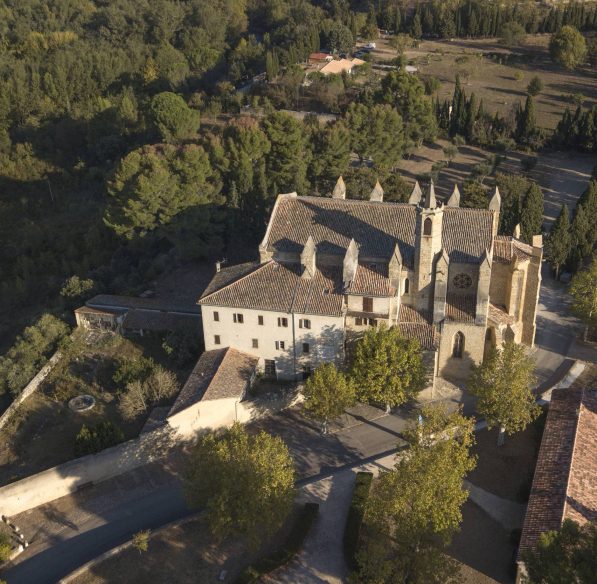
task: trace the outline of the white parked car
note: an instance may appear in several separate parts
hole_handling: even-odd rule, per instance
[[[370,42],[365,45],[366,50],[367,49],[375,49],[376,47],[376,43],[372,42]]]

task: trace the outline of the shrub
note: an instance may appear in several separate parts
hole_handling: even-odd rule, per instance
[[[22,335],[18,337],[14,344],[3,357],[0,357],[0,395],[8,391],[17,396],[46,362],[47,358],[55,351],[61,342],[69,332],[69,326],[61,320],[49,314],[44,314],[35,324],[25,329]]]
[[[353,571],[358,568],[356,557],[366,504],[370,493],[373,476],[371,472],[359,472],[357,474],[351,504],[348,513],[343,541],[345,559],[349,569]]]
[[[113,381],[120,386],[125,386],[135,381],[145,381],[156,368],[156,364],[152,358],[141,357],[136,359],[130,358],[126,358],[122,360],[115,373],[114,372]]]
[[[542,81],[538,76],[534,76],[529,83],[527,87],[527,93],[533,96],[537,96],[544,88],[544,85]]]
[[[426,95],[432,95],[439,90],[441,86],[441,82],[437,78],[432,76],[425,79],[424,82],[425,91]]]
[[[136,380],[128,384],[125,392],[123,392],[120,398],[119,410],[122,416],[126,419],[133,419],[147,411],[150,406],[164,399],[168,399],[178,392],[179,386],[175,375],[171,372],[166,370],[160,366],[156,366],[151,373],[144,381]]]
[[[520,159],[521,165],[524,171],[528,172],[534,169],[537,164],[538,160],[539,159],[535,156],[531,156]]]
[[[78,457],[99,452],[117,444],[124,440],[124,434],[120,429],[110,421],[106,420],[100,422],[94,426],[89,428],[85,425],[82,426],[75,440],[75,455]]]
[[[132,545],[141,553],[146,552],[148,549],[150,530],[143,530],[134,534],[132,538]]]
[[[201,342],[200,335],[195,332],[178,331],[174,331],[167,334],[163,339],[162,347],[174,365],[182,367],[192,362],[197,360],[201,350]]]
[[[13,549],[10,538],[5,534],[0,534],[0,563],[4,563],[4,562],[8,561]]]
[[[256,584],[262,576],[288,563],[300,550],[313,524],[317,517],[319,509],[319,505],[315,503],[306,503],[297,517],[287,538],[283,545],[267,557],[259,559],[252,565],[245,569],[241,575],[235,580],[235,584]]]

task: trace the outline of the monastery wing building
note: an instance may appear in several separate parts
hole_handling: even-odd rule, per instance
[[[383,201],[383,188],[377,183],[368,200],[346,200],[346,187],[340,177],[331,198],[279,194],[263,240],[259,247],[260,261],[219,269],[200,300],[206,351],[230,346],[258,357],[265,375],[285,379],[302,378],[323,361],[343,364],[352,342],[368,328],[381,325],[398,326],[405,336],[420,340],[433,380],[437,375],[454,381],[467,379],[471,363],[480,363],[487,348],[509,340],[533,346],[535,334],[535,319],[541,278],[542,236],[535,236],[532,247],[519,240],[519,228],[513,237],[497,235],[501,200],[497,187],[487,210],[461,208],[457,186],[445,205],[437,202],[432,182],[425,195],[417,182],[407,204]]]

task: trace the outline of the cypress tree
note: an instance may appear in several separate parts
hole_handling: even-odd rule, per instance
[[[591,231],[591,223],[584,205],[579,203],[576,208],[575,215],[571,227],[571,242],[572,250],[569,263],[572,271],[577,271],[581,264],[583,259],[591,254],[594,243],[594,235]]]
[[[532,96],[528,94],[526,101],[524,110],[519,111],[516,135],[518,143],[528,144],[535,135],[537,131],[536,124],[536,116],[534,100]]]
[[[468,142],[472,141],[474,134],[475,123],[477,118],[478,110],[477,99],[475,93],[473,92],[469,101],[467,105],[466,117],[465,134]]]
[[[521,237],[524,242],[531,244],[533,235],[540,234],[543,222],[544,202],[542,191],[537,183],[533,182],[530,187],[523,201],[521,211]]]
[[[566,261],[570,253],[571,247],[571,240],[569,214],[568,207],[564,204],[561,209],[560,213],[551,230],[545,245],[545,257],[555,271],[556,279],[559,279],[560,268]]]
[[[423,32],[421,23],[421,19],[418,11],[414,16],[411,29],[411,35],[416,39],[421,39]]]

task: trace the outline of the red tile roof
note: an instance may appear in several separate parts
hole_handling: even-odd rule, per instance
[[[431,322],[431,315],[426,313],[420,312],[409,306],[401,304],[399,312],[399,321],[398,325],[401,332],[406,338],[416,338],[424,350],[435,350],[439,345],[439,334],[435,326]]]
[[[348,294],[368,296],[386,297],[395,295],[396,289],[392,287],[388,278],[388,268],[387,264],[365,264],[358,265],[353,282],[349,285],[345,291]]]
[[[313,237],[319,253],[344,255],[353,237],[359,246],[359,258],[391,258],[397,242],[405,265],[413,267],[417,208],[413,205],[399,203],[289,195],[281,195],[276,204],[263,244],[267,250],[300,254],[309,236]],[[493,212],[487,210],[452,208],[445,207],[443,218],[442,244],[452,261],[467,263],[478,263],[485,250],[491,248],[493,234],[492,230]]]
[[[337,267],[318,267],[314,278],[302,278],[299,264],[281,264],[275,261],[269,261],[250,272],[213,292],[208,292],[201,297],[199,304],[204,305],[223,306],[318,315],[341,316],[343,309],[342,280],[342,269]]]
[[[519,554],[534,548],[540,534],[547,531],[559,529],[564,519],[569,518],[582,523],[597,520],[597,391],[584,388],[568,388],[553,391],[530,495],[519,548]]]
[[[254,356],[229,347],[205,352],[202,354],[171,409],[169,415],[173,415],[200,401],[228,398],[235,398],[242,399],[257,365],[259,359]]]
[[[533,250],[532,246],[526,244],[510,236],[496,236],[494,239],[494,244],[493,261],[500,263],[510,263],[513,257],[517,258],[521,261],[531,259]]]
[[[491,303],[489,303],[488,318],[495,323],[500,324],[504,324],[509,325],[515,322],[515,318],[507,313],[504,307],[495,305]]]

